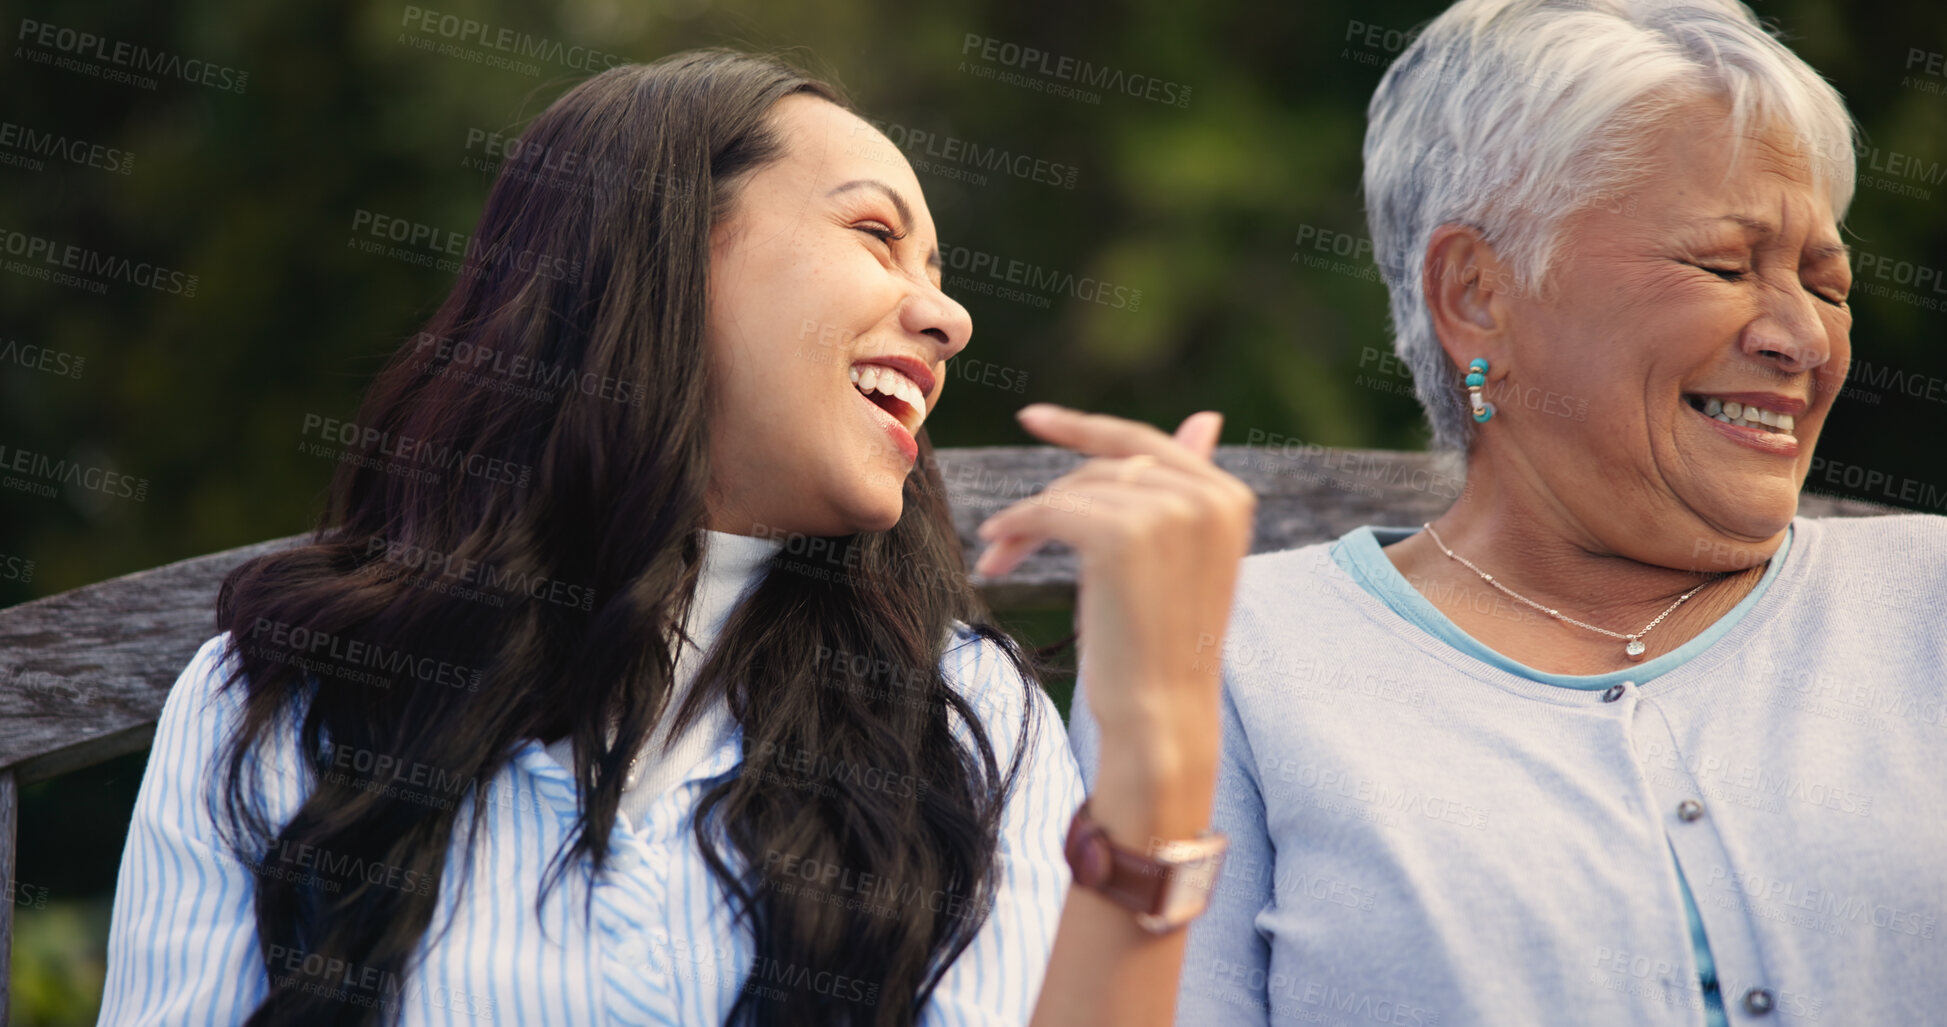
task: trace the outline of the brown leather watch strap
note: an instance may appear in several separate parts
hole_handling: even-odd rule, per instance
[[[1227,841],[1223,836],[1206,834],[1196,840],[1154,843],[1147,853],[1117,845],[1094,819],[1085,801],[1072,820],[1064,850],[1076,884],[1094,891],[1137,914],[1137,921],[1147,930],[1162,934],[1192,920],[1207,906],[1209,890],[1221,865]]]

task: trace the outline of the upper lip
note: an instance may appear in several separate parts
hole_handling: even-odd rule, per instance
[[[1746,406],[1755,406],[1778,413],[1791,415],[1795,418],[1802,415],[1810,406],[1807,400],[1778,394],[1761,392],[1736,393],[1701,390],[1692,390],[1688,394],[1728,402],[1736,402]]]
[[[927,364],[920,360],[910,356],[891,354],[887,355],[858,357],[850,366],[869,365],[875,364],[891,368],[911,379],[918,387],[923,396],[930,397],[936,385],[936,379]]]

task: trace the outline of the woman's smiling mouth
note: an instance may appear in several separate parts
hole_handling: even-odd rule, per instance
[[[870,358],[853,363],[849,369],[850,382],[871,409],[876,418],[908,461],[916,460],[918,453],[916,436],[927,415],[926,397],[934,383],[931,372],[921,363],[908,357],[889,356]]]
[[[1709,422],[1710,427],[1732,440],[1764,453],[1795,457],[1800,446],[1796,436],[1797,418],[1807,407],[1805,401],[1779,396],[1762,396],[1750,394],[1720,394],[1686,393],[1683,398],[1687,406]]]

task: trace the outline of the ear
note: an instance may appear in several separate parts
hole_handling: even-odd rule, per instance
[[[1475,358],[1485,358],[1490,364],[1490,379],[1501,376],[1510,348],[1506,334],[1509,301],[1517,285],[1511,272],[1476,227],[1451,223],[1436,227],[1429,240],[1423,270],[1423,291],[1435,332],[1452,364],[1463,369]]]

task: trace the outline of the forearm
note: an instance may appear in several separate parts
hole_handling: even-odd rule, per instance
[[[1158,936],[1139,927],[1131,911],[1084,887],[1070,887],[1064,906],[1047,972],[1032,1022],[1037,1027],[1079,1027],[1083,1025],[1167,1025],[1172,1024],[1188,928]],[[1217,769],[1217,727],[1212,717],[1209,724],[1172,724],[1173,743],[1121,744],[1105,730],[1097,786],[1089,800],[1094,819],[1122,846],[1146,849],[1151,840],[1190,839],[1209,827]]]

